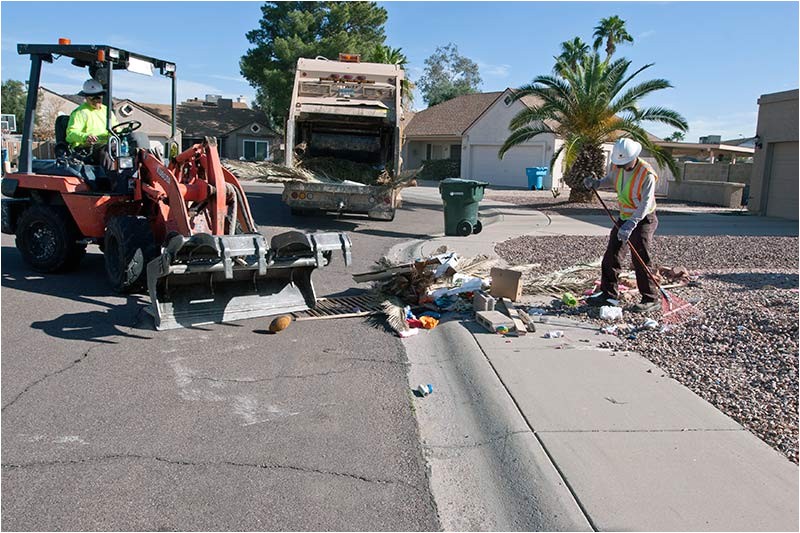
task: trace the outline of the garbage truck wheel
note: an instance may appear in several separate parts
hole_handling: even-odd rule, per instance
[[[473,231],[473,226],[469,221],[463,220],[457,226],[456,231],[459,236],[466,236],[470,235]]]
[[[146,218],[133,216],[119,216],[111,219],[106,229],[104,239],[104,256],[107,275],[114,291],[121,293],[130,293],[143,290],[146,286],[146,268],[148,262],[158,256],[159,250],[153,239],[151,228]]]
[[[475,224],[473,228],[473,233],[475,234],[479,234],[482,230],[482,224],[478,219]]]

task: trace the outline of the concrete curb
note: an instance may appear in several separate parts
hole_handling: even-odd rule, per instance
[[[432,383],[435,392],[424,398],[413,398],[423,448],[430,470],[431,489],[438,508],[442,527],[446,531],[472,530],[513,531],[589,531],[593,529],[568,487],[517,407],[467,326],[450,320],[432,330],[406,340],[410,383]]]

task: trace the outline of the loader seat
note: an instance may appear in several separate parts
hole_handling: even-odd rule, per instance
[[[56,159],[67,157],[71,152],[70,146],[66,141],[67,128],[69,123],[70,115],[60,115],[56,118],[54,127],[55,133],[55,140],[56,144],[54,150]]]

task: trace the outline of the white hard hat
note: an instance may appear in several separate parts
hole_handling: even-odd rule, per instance
[[[101,84],[93,79],[90,79],[84,82],[82,91],[78,93],[81,96],[90,96],[104,94],[105,90]]]
[[[611,162],[616,165],[623,166],[633,161],[638,157],[642,150],[642,145],[634,140],[627,138],[620,138],[614,145],[611,155]]]

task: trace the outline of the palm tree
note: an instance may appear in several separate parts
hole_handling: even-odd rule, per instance
[[[625,27],[625,21],[614,15],[614,16],[602,19],[598,25],[594,29],[593,37],[595,37],[594,45],[594,49],[597,50],[602,42],[606,40],[606,46],[605,50],[607,55],[606,60],[607,62],[615,51],[617,43],[629,42],[633,43],[633,39],[628,33]]]
[[[632,73],[628,72],[631,62],[623,58],[610,63],[601,60],[596,50],[573,70],[566,70],[563,76],[544,75],[536,77],[531,84],[522,87],[514,92],[513,99],[518,100],[527,96],[535,96],[539,103],[528,105],[511,120],[509,127],[512,131],[499,151],[501,159],[509,149],[541,134],[554,134],[565,141],[555,152],[550,163],[551,173],[557,159],[563,152],[567,169],[565,181],[571,188],[570,201],[589,202],[593,200],[592,193],[582,185],[583,178],[590,175],[603,176],[605,169],[605,159],[601,145],[626,134],[652,153],[660,167],[668,167],[675,176],[679,176],[678,166],[669,153],[652,143],[640,123],[649,121],[664,123],[682,131],[689,129],[686,120],[677,112],[660,107],[639,108],[638,101],[653,92],[671,87],[667,80],[659,79],[644,81],[632,86],[627,85],[639,74],[653,65],[647,64]]]
[[[665,141],[678,142],[682,141],[685,139],[685,135],[683,132],[677,131],[665,138]]]
[[[402,69],[406,71],[408,60],[401,48],[392,48],[387,45],[377,45],[367,57],[368,62],[398,65]],[[405,76],[401,83],[402,97],[402,105],[407,110],[411,108],[414,96],[413,93],[414,84]]]
[[[580,39],[580,37],[576,37],[571,41],[566,41],[561,43],[561,54],[553,59],[557,60],[554,71],[560,75],[564,69],[573,69],[585,58],[589,51],[589,46]]]

